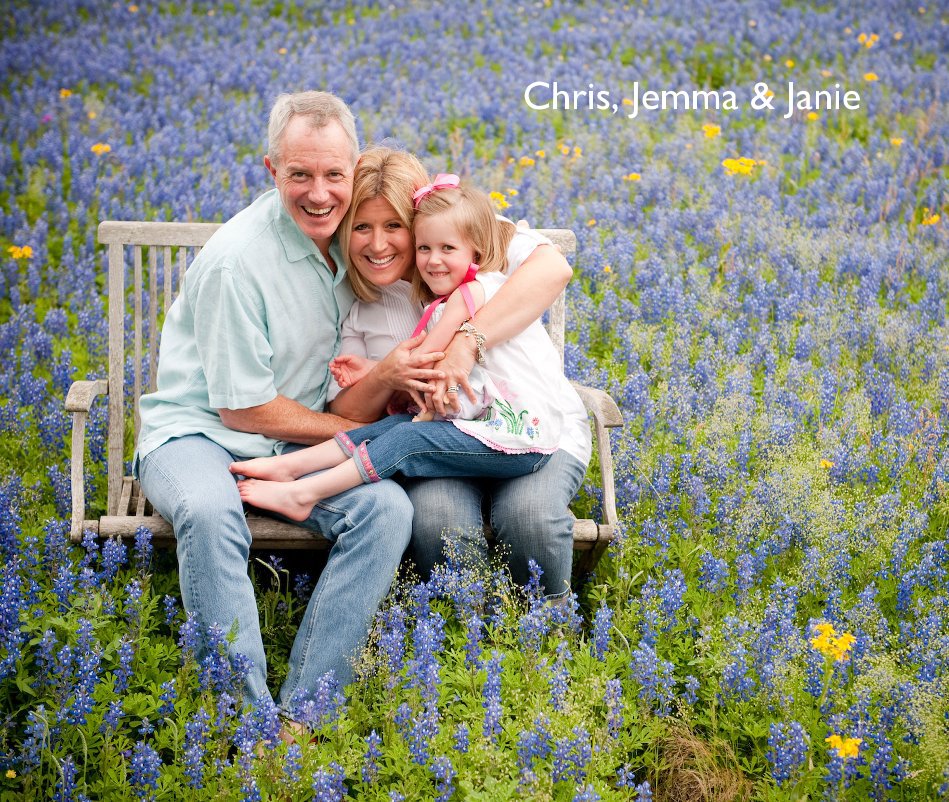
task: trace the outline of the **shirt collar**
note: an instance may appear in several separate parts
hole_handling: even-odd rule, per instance
[[[326,260],[314,242],[303,233],[287,211],[276,189],[273,189],[275,206],[274,220],[276,232],[281,241],[288,261],[293,262],[312,256],[321,264],[328,267]],[[334,236],[330,246],[330,253],[337,267],[337,280],[345,273],[345,266],[342,260],[338,239]]]

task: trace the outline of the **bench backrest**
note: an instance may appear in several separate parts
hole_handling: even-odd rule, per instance
[[[109,350],[108,512],[116,515],[127,449],[133,447],[139,431],[138,400],[142,394],[155,391],[161,323],[179,291],[187,269],[201,248],[220,225],[216,223],[176,223],[104,221],[98,227],[99,243],[108,246]],[[562,292],[548,313],[547,329],[563,360],[565,300]],[[570,229],[540,229],[569,259],[576,251],[576,237]],[[126,361],[131,358],[132,427],[130,433],[126,428],[125,378]],[[127,319],[132,331],[125,330]],[[120,297],[125,303],[115,303]]]

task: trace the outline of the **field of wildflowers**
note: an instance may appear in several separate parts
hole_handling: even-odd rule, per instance
[[[873,0],[847,7],[799,2],[476,3],[457,7],[426,1],[304,3],[296,1],[126,3],[97,0],[14,0],[4,4],[0,55],[0,799],[156,799],[921,800],[949,798],[949,329],[949,175],[949,16],[944,5]],[[418,153],[430,168],[471,175],[514,217],[578,231],[579,250],[569,297],[568,375],[611,392],[628,421],[613,437],[623,535],[565,609],[544,607],[533,588],[514,589],[500,570],[476,573],[449,567],[425,585],[404,576],[379,616],[360,682],[345,695],[329,681],[301,703],[301,714],[319,735],[315,742],[256,753],[277,726],[274,711],[241,708],[240,667],[224,658],[224,632],[211,632],[211,655],[195,661],[196,627],[181,610],[172,555],[154,550],[145,531],[133,543],[67,541],[69,424],[62,402],[71,380],[105,375],[104,255],[94,237],[100,219],[225,220],[270,185],[261,161],[267,110],[278,91],[330,88],[351,103],[365,141],[393,140]],[[275,689],[312,579],[299,565],[263,555],[253,563]],[[637,91],[734,91],[736,108],[632,110]],[[787,108],[787,82],[800,89],[856,91],[859,109]],[[94,407],[89,442],[91,504],[102,506],[105,405]],[[530,109],[523,94],[532,81],[584,92],[573,109]],[[751,107],[759,82],[773,92],[772,109]],[[592,478],[576,509],[599,505]],[[600,91],[617,107],[597,108]]]

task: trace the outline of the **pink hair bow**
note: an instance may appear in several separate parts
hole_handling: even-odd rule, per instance
[[[454,174],[437,174],[432,183],[424,186],[417,190],[413,195],[414,208],[418,208],[421,201],[431,193],[440,189],[455,188],[459,186],[460,180],[458,176]]]

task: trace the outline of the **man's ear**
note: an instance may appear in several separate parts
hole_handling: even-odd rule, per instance
[[[270,159],[269,155],[264,155],[264,162],[265,166],[272,176],[276,179],[276,169],[272,163]]]

